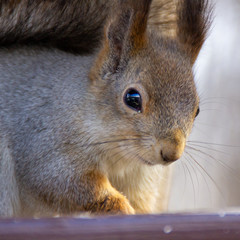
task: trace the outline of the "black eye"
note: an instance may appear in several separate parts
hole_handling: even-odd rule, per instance
[[[198,107],[195,117],[196,118],[199,114],[200,112],[200,108]]]
[[[124,97],[124,101],[127,106],[132,109],[138,112],[141,112],[142,110],[142,101],[140,93],[136,90],[132,88],[130,89],[128,89]]]

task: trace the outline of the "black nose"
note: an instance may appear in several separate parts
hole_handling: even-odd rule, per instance
[[[171,137],[167,136],[169,137],[165,139],[161,139],[159,142],[160,144],[159,155],[161,155],[162,161],[164,161],[166,163],[170,163],[174,162],[180,158],[184,150],[186,140],[184,135],[181,130],[178,129],[169,136]]]
[[[179,159],[180,158],[175,155],[168,155],[163,153],[163,151],[161,151],[161,156],[164,162],[169,163],[175,162],[175,161]]]

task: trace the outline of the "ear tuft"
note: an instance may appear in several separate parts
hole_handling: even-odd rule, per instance
[[[122,60],[126,61],[130,55],[142,48],[143,48],[146,43],[146,31],[148,16],[149,11],[152,0],[118,0],[116,6],[116,10],[111,16],[105,29],[105,37],[104,44],[105,49],[107,45],[110,58],[112,59],[112,65],[115,70]]]
[[[179,41],[189,53],[191,57],[192,63],[194,63],[205,40],[207,32],[209,28],[211,21],[211,15],[212,11],[208,0],[181,0],[179,4],[178,11],[178,23],[177,21],[178,29],[177,34]]]
[[[148,16],[149,13],[152,0],[131,0],[128,5],[133,9],[132,24],[130,27],[130,32],[129,30],[130,36],[130,40],[135,48],[141,48],[143,44],[145,31],[147,26]],[[122,2],[126,2],[127,1],[121,0]]]

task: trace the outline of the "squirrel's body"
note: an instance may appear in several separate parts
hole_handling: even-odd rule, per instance
[[[71,212],[71,206],[59,211],[49,208],[47,204],[40,200],[38,194],[43,191],[47,194],[53,189],[60,200],[64,194],[67,199],[69,194],[61,190],[61,186],[68,184],[69,188],[77,186],[76,179],[85,169],[89,170],[98,168],[106,172],[112,185],[126,196],[137,208],[138,212],[156,212],[166,208],[166,191],[168,182],[167,175],[168,169],[161,166],[150,167],[147,165],[121,161],[119,163],[109,162],[101,163],[102,166],[98,166],[98,159],[101,152],[93,143],[104,140],[104,131],[101,132],[101,123],[97,124],[96,113],[98,109],[93,108],[90,101],[87,108],[81,104],[89,93],[82,89],[87,89],[88,82],[87,76],[93,61],[94,56],[76,56],[57,50],[51,50],[43,48],[19,48],[8,51],[0,51],[1,72],[0,83],[0,107],[1,119],[0,123],[1,143],[5,162],[1,167],[1,173],[0,178],[7,186],[5,200],[8,204],[12,202],[11,214],[27,216],[35,215],[46,216],[44,215],[62,214]],[[5,170],[11,168],[12,160],[16,159],[16,165],[10,174]],[[87,157],[80,154],[89,154],[87,162],[78,162]],[[22,184],[19,190],[19,183],[16,183],[15,176]],[[163,196],[158,196],[160,189],[164,192]],[[148,179],[149,173],[154,180]],[[70,159],[63,159],[69,154]],[[32,157],[38,162],[31,162]],[[94,132],[94,138],[89,138]],[[44,166],[47,160],[48,167]],[[15,185],[15,190],[10,189]],[[138,202],[132,202],[136,198]],[[3,81],[8,78],[7,82]],[[65,152],[64,157],[61,156]]]
[[[190,29],[187,33],[186,23],[181,25],[184,31],[177,40],[162,37],[152,29],[146,29],[149,8],[151,1],[130,1],[120,1],[117,6],[118,12],[106,21],[102,47],[97,53],[87,56],[65,52],[54,47],[65,49],[65,45],[49,44],[33,42],[17,40],[8,45],[2,39],[2,47],[0,51],[0,150],[0,216],[42,216],[58,214],[70,214],[85,211],[96,213],[151,213],[165,210],[167,203],[169,168],[161,166],[178,159],[181,155],[185,145],[186,138],[190,132],[198,106],[198,99],[191,72],[191,68],[201,47],[205,31],[204,18],[196,18],[196,26],[203,26],[197,39]],[[184,4],[194,8],[202,6],[198,12],[201,16],[207,4],[203,1],[193,1],[185,0]],[[73,36],[73,44],[66,47],[72,51],[76,50],[76,38]],[[188,34],[189,38],[183,39]]]

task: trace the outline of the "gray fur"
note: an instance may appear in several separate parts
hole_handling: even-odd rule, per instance
[[[20,212],[20,207],[25,208],[24,203],[28,202],[28,194],[37,196],[37,193],[31,190],[43,187],[50,188],[54,187],[57,189],[60,185],[68,182],[67,178],[70,176],[76,167],[76,160],[82,160],[81,167],[81,171],[84,171],[84,165],[90,165],[93,167],[95,160],[93,155],[86,163],[81,155],[81,147],[77,155],[65,156],[71,148],[70,146],[76,142],[80,144],[87,142],[83,139],[85,135],[78,135],[79,127],[71,123],[78,121],[81,126],[88,113],[86,113],[88,103],[84,100],[87,96],[87,72],[93,57],[76,57],[56,50],[24,49],[13,49],[9,51],[1,50],[0,55],[0,106],[1,126],[0,130],[1,142],[1,172],[6,174],[0,176],[7,186],[1,189],[1,196],[6,196],[1,201],[0,209],[6,209],[10,216],[13,212]],[[9,196],[9,200],[5,194],[12,194],[11,188],[17,188],[16,181],[21,185],[20,196],[20,204],[15,204],[17,209],[5,208],[6,202],[10,204],[19,196]],[[94,108],[90,103],[89,110]],[[70,162],[66,162],[68,157]],[[83,107],[83,102],[86,102]]]

